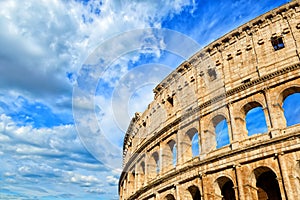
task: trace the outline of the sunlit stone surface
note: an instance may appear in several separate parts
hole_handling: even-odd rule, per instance
[[[136,113],[127,131],[124,142],[123,157],[123,164],[124,170],[120,178],[119,187],[120,199],[148,199],[155,200],[162,199],[173,200],[197,199],[218,200],[247,200],[270,199],[274,200],[287,199],[299,199],[300,193],[300,120],[295,116],[296,121],[289,127],[286,118],[289,114],[282,108],[286,98],[300,92],[300,61],[299,57],[300,45],[300,1],[292,1],[253,20],[232,31],[209,45],[182,64],[154,88],[155,98],[143,113]],[[251,121],[246,117],[252,114]]]

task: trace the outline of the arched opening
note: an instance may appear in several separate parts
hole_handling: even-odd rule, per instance
[[[192,158],[198,155],[199,155],[199,136],[198,132],[196,128],[193,128],[189,130],[186,135],[188,136],[189,152],[190,157],[192,157]]]
[[[177,147],[175,143],[172,149],[172,156],[173,158],[172,163],[174,167],[177,165]]]
[[[177,158],[176,143],[174,140],[172,140],[168,142],[169,149],[168,150],[171,158],[170,159],[169,165],[176,166]]]
[[[242,118],[244,119],[243,124],[244,129],[249,137],[256,134],[263,133],[267,132],[268,130],[265,114],[263,108],[261,104],[255,101],[248,103],[243,107],[242,111],[243,115]]]
[[[176,144],[175,140],[171,139],[164,147],[162,153],[162,169],[165,171],[169,170],[176,166],[177,160],[177,153]]]
[[[192,198],[192,200],[201,200],[201,196],[199,188],[197,186],[193,185],[194,186],[190,186],[188,189],[189,192]]]
[[[227,145],[230,143],[227,121],[225,117],[221,115],[217,115],[219,116],[214,117],[212,121],[213,122],[214,130],[216,137],[216,147],[217,149]]]
[[[169,194],[163,199],[168,200],[175,200],[175,197],[171,194]]]
[[[192,138],[191,145],[192,143],[192,157],[195,157],[199,155],[199,140],[198,133],[196,133]]]
[[[258,189],[257,193],[258,197],[258,200],[270,200],[268,199],[277,200],[282,200],[279,186],[276,174],[270,169],[267,167],[260,167],[256,169],[255,168],[254,172],[256,179],[256,186]]]
[[[233,188],[234,186],[233,187],[233,182],[231,181],[227,181],[221,189],[221,193],[223,197],[224,200],[235,200],[235,193]]]
[[[188,130],[184,137],[184,140],[182,144],[182,150],[184,157],[185,155],[185,160],[188,160],[199,155],[199,136],[198,132],[196,128],[192,128]]]
[[[152,153],[149,159],[148,164],[148,177],[151,178],[149,179],[154,178],[159,174],[160,170],[160,165],[159,156],[158,152],[153,152],[155,153]]]
[[[295,94],[291,94],[284,99],[282,107],[284,110],[284,114],[286,121],[287,126],[291,126],[300,123],[300,100],[299,102],[300,97],[300,93],[293,93]]]
[[[215,189],[215,193],[219,196],[222,196],[222,200],[234,200],[236,199],[235,194],[234,186],[233,181],[229,178],[224,176],[219,178],[218,178],[216,182],[217,182],[217,185]]]
[[[300,104],[299,99],[300,87],[298,86],[294,86],[284,90],[280,95],[278,101],[279,104],[282,108],[282,112],[280,116],[281,122],[281,127],[283,128],[287,126],[291,126],[300,123],[300,119],[299,115],[300,111]],[[285,120],[283,123],[282,121],[285,119]],[[281,111],[280,109],[279,112]]]
[[[156,151],[153,155],[153,157],[155,161],[155,171],[157,175],[159,174],[160,170],[159,156],[157,152]]]
[[[268,129],[267,126],[265,115],[261,105],[257,102],[253,102],[246,104],[243,109],[244,109],[245,117],[246,127],[248,134],[248,136],[251,136],[255,134],[267,132]]]

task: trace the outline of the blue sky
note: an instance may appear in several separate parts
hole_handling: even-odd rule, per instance
[[[133,113],[144,110],[153,97],[152,88],[187,57],[192,55],[197,50],[238,26],[259,15],[289,1],[285,0],[272,1],[236,0],[213,1],[209,0],[196,1],[190,0],[163,1],[143,0],[118,0],[112,1],[70,0],[32,1],[2,0],[0,4],[0,46],[0,154],[1,158],[0,179],[0,199],[118,199],[117,192],[118,177],[121,172],[121,151],[124,132]],[[135,35],[141,37],[139,30],[153,27],[144,40],[137,42]],[[175,31],[167,38],[158,31],[163,28]],[[119,82],[130,85],[134,88],[133,92],[124,91]],[[178,38],[188,38],[188,47],[182,49],[180,45],[187,45]],[[173,46],[173,51],[164,47],[168,40]],[[132,49],[128,48],[133,44],[137,45]],[[124,34],[126,41],[121,41]],[[92,57],[99,54],[101,57]]]

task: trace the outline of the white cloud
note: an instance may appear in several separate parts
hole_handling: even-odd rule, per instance
[[[109,185],[117,186],[119,181],[120,180],[116,177],[112,176],[107,176],[106,179],[107,183],[111,184]]]
[[[105,194],[106,192],[104,189],[100,188],[90,188],[85,190],[87,191],[85,192],[94,193],[101,194]]]
[[[10,177],[15,176],[15,173],[7,172],[6,171],[3,175],[6,177]]]
[[[72,172],[68,173],[70,174],[70,179],[69,181],[73,183],[77,183],[85,186],[89,186],[95,183],[101,183],[101,180],[100,180],[94,176],[91,175],[87,176],[79,174],[76,174]]]
[[[35,194],[40,197],[50,193],[54,196],[63,194],[76,195],[80,195],[86,192],[83,187],[91,187],[91,190],[104,187],[109,191],[114,190],[108,183],[104,186],[105,180],[103,173],[109,173],[108,169],[90,155],[82,145],[75,130],[74,126],[70,125],[60,126],[51,128],[33,128],[29,126],[18,127],[12,119],[3,114],[0,117],[0,138],[9,138],[4,140],[0,140],[0,148],[2,164],[0,172],[5,178],[2,186],[9,191],[20,191],[24,196]],[[16,186],[11,185],[13,180],[19,184],[27,187],[22,189]],[[57,186],[58,183],[63,183],[69,187],[63,190]],[[34,185],[38,183],[38,187]]]

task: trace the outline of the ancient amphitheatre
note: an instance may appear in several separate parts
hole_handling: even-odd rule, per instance
[[[123,170],[119,183],[119,191],[120,199],[163,200],[235,200],[296,200],[300,198],[300,124],[289,125],[283,105],[287,98],[300,92],[300,1],[296,0],[284,5],[256,18],[225,35],[207,46],[178,67],[154,88],[155,97],[143,113],[136,113],[130,124],[125,136],[123,150]],[[249,129],[246,118],[254,110],[262,115],[265,129]]]

